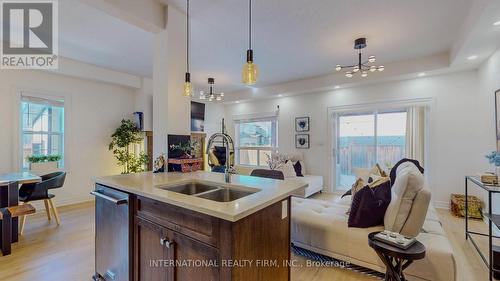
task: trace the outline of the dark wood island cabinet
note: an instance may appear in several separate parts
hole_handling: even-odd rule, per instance
[[[290,275],[288,263],[290,256],[290,224],[289,215],[290,197],[278,202],[235,222],[228,221],[143,197],[136,197],[136,210],[134,214],[134,276],[133,280],[145,280],[149,281],[162,280],[232,280],[236,281],[251,280],[290,280]]]
[[[240,175],[231,175],[229,183],[224,174],[199,171],[190,173],[153,173],[149,172],[101,177],[96,179],[95,191],[90,192],[96,197],[96,264],[93,279],[97,281],[230,281],[290,281],[290,217],[291,196],[302,191],[308,184],[298,179],[278,180]]]

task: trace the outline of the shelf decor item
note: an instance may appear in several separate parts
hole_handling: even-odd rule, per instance
[[[296,148],[299,149],[309,149],[310,147],[310,141],[309,134],[297,134],[296,137]]]
[[[494,151],[484,156],[488,159],[489,163],[495,166],[495,174],[498,176],[500,172],[500,152],[498,151]]]
[[[310,118],[308,117],[297,117],[295,120],[295,128],[296,132],[308,132],[310,129]]]

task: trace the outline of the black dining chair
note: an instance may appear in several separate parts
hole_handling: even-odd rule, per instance
[[[282,180],[284,180],[284,176],[283,172],[277,170],[261,169],[254,169],[251,173],[250,175],[253,176],[267,178]]]
[[[45,175],[41,176],[42,180],[41,182],[35,183],[24,184],[20,187],[19,192],[19,201],[23,202],[23,204],[28,204],[29,202],[43,200],[45,205],[45,208],[48,220],[51,220],[51,215],[50,208],[53,213],[56,220],[57,225],[60,225],[60,218],[57,209],[54,204],[52,200],[55,196],[49,192],[50,189],[54,189],[63,187],[65,180],[66,172],[55,172]],[[26,221],[26,216],[22,216],[21,221],[20,234],[22,234],[24,230],[24,226]]]

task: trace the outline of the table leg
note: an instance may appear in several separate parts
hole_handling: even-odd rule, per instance
[[[467,241],[468,237],[468,202],[468,180],[466,176],[465,181],[465,238]]]
[[[1,227],[2,226],[0,238],[0,245],[1,251],[4,256],[7,255],[11,254],[11,238],[12,224],[12,220],[10,212],[6,209],[2,209],[2,214],[3,218],[0,222]]]
[[[492,242],[492,220],[490,217],[489,222],[489,267],[488,265],[489,271],[489,280],[492,281],[493,279],[493,266],[494,268],[493,261]],[[488,192],[488,211],[490,216],[492,216],[492,199],[491,192]]]
[[[18,204],[18,197],[19,189],[18,182],[13,182],[9,184],[8,189],[8,206],[17,206]],[[12,243],[18,242],[18,229],[19,225],[17,216],[16,218],[12,218],[12,226],[11,230],[12,238]]]
[[[402,265],[400,265],[404,262],[402,260],[394,259],[393,261],[393,258],[383,254],[377,252],[377,254],[382,261],[386,267],[386,271],[385,280],[388,281],[400,281],[405,280],[402,270]],[[397,271],[401,269],[401,272]]]

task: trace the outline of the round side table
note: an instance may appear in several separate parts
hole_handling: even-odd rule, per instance
[[[403,272],[413,261],[425,258],[425,246],[421,243],[417,241],[406,250],[384,243],[375,239],[374,235],[380,232],[373,232],[368,235],[369,246],[373,248],[377,254],[386,266],[386,270],[385,281],[405,281],[404,273]]]

